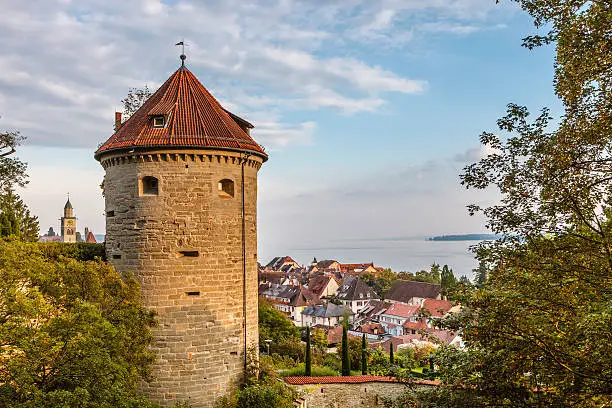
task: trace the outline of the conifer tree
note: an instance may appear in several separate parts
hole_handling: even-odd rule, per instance
[[[305,376],[311,376],[312,374],[311,361],[311,345],[310,328],[308,325],[306,328],[306,340],[305,361]]]
[[[363,334],[362,334],[361,355],[361,367],[362,375],[366,375],[367,373],[367,346],[365,333]]]
[[[349,349],[348,338],[347,327],[346,323],[343,324],[342,347],[342,376],[350,376],[350,366]]]
[[[393,344],[391,341],[390,344],[389,359],[390,365],[393,365],[394,363],[394,355]]]

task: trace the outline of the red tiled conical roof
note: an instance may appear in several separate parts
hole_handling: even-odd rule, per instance
[[[250,123],[226,110],[218,102],[186,67],[182,66],[96,151],[95,156],[98,160],[102,154],[109,151],[135,148],[166,147],[174,148],[178,147],[222,149],[254,153],[266,160],[268,154],[247,133],[247,129],[254,127]],[[164,127],[156,128],[153,124],[153,117],[162,115],[166,118]]]

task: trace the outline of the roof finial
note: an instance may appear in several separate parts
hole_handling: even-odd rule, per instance
[[[180,56],[181,62],[181,66],[184,67],[186,58],[187,58],[185,54],[185,47],[184,38],[183,40],[175,44],[176,46],[181,45],[182,47],[182,51]]]

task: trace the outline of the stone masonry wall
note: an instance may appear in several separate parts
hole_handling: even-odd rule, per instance
[[[204,150],[203,151],[149,151],[135,155],[107,154],[100,159],[106,171],[104,190],[106,205],[106,243],[107,257],[120,272],[132,271],[141,284],[144,304],[157,312],[159,325],[153,329],[156,340],[153,350],[157,353],[153,383],[143,385],[143,390],[148,397],[168,407],[177,401],[189,401],[192,407],[212,407],[216,399],[227,392],[233,382],[243,374],[244,354],[242,242],[241,205],[241,164],[244,153]],[[245,200],[247,287],[247,347],[257,347],[258,336],[257,295],[257,173],[262,163],[262,158],[250,156],[245,165]],[[141,181],[147,175],[158,179],[158,195],[143,195]],[[218,191],[218,182],[224,178],[234,182],[234,196],[229,198]]]
[[[368,382],[366,383],[345,383],[310,385],[303,385],[297,386],[298,390],[302,391],[304,401],[300,408],[347,408],[351,407],[368,408],[377,408],[384,407],[381,396],[392,396],[401,394],[406,389],[406,385],[398,383],[380,382]]]

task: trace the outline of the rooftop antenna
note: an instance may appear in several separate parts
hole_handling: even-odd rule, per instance
[[[174,45],[179,46],[179,44],[182,48],[182,51],[180,56],[181,62],[181,66],[184,67],[186,58],[185,51],[185,45],[184,39]]]

